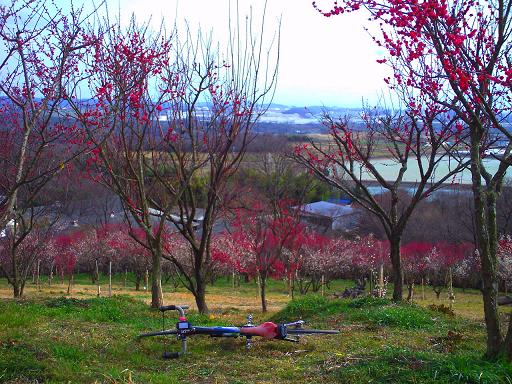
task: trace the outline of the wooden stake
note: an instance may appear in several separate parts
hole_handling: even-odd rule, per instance
[[[370,270],[369,283],[369,288],[370,296],[372,296],[373,288],[373,270]]]
[[[324,295],[324,291],[325,281],[325,277],[323,274],[321,277],[321,294],[323,298]]]
[[[40,286],[40,260],[38,260],[37,263],[37,268],[36,283],[38,291],[40,291],[41,287]]]
[[[109,297],[112,297],[112,263],[113,262],[109,261]]]
[[[379,274],[379,284],[378,295],[379,297],[383,297],[384,287],[384,268],[383,264],[380,265]]]
[[[95,269],[97,281],[97,297],[100,297],[101,293],[100,281],[99,274],[99,270],[98,261],[96,258],[95,263]]]

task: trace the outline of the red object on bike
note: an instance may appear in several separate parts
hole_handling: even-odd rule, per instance
[[[241,327],[240,330],[241,335],[246,336],[260,336],[268,339],[272,339],[277,337],[279,333],[278,332],[278,327],[276,323],[270,322],[266,322],[256,327]]]

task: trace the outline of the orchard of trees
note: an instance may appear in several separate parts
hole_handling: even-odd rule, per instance
[[[261,153],[250,150],[265,139],[253,136],[253,127],[270,104],[276,85],[279,60],[279,26],[269,31],[264,19],[230,20],[229,41],[217,45],[203,32],[154,30],[133,18],[127,27],[74,7],[68,13],[42,0],[13,1],[0,9],[0,95],[0,163],[3,170],[0,180],[0,270],[18,299],[30,278],[39,286],[43,277],[66,279],[71,294],[75,272],[87,272],[97,284],[100,272],[131,272],[138,288],[151,284],[152,308],[163,305],[162,279],[174,279],[194,295],[199,312],[207,314],[206,285],[222,276],[257,280],[263,312],[267,310],[266,289],[268,279],[284,279],[291,296],[319,290],[337,278],[368,278],[376,296],[384,293],[389,275],[395,301],[414,298],[415,287],[430,285],[439,297],[444,286],[474,287],[482,290],[487,334],[487,356],[494,357],[505,352],[512,360],[512,320],[506,333],[497,306],[498,292],[512,289],[512,245],[505,174],[511,162],[512,145],[508,119],[511,105],[510,22],[512,3],[484,1],[376,1],[354,0],[313,5],[325,17],[364,11],[381,29],[372,39],[387,53],[380,62],[391,67],[394,76],[385,80],[401,105],[395,111],[384,107],[364,109],[364,129],[356,130],[349,118],[324,115],[321,121],[329,131],[329,141],[301,144]],[[417,228],[424,206],[439,204],[434,195],[465,168],[472,173],[471,200],[454,212],[458,215],[451,233],[425,238]],[[359,231],[349,233],[323,232],[301,220],[301,204],[334,195],[350,198],[362,213]],[[497,141],[506,145],[495,174],[486,168],[485,154]],[[395,179],[386,179],[373,164],[383,153],[399,166]],[[412,192],[404,192],[404,175],[410,162],[416,162],[420,174]],[[96,218],[74,229],[62,224],[81,209],[95,211],[84,216]],[[365,171],[385,193],[377,196],[361,178]],[[442,175],[439,165],[449,158],[452,166]],[[439,217],[432,225],[448,225],[451,220]],[[469,147],[470,157],[463,156],[459,149]]]

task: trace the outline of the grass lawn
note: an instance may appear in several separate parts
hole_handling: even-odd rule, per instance
[[[95,297],[95,289],[84,275],[78,277],[72,296],[65,296],[67,285],[55,284],[38,291],[31,284],[26,291],[26,299],[17,301],[10,299],[11,292],[5,281],[0,279],[0,382],[23,383],[305,383],[512,383],[512,365],[502,360],[491,362],[482,358],[485,346],[481,299],[477,291],[456,292],[455,316],[424,307],[429,304],[447,304],[445,294],[438,302],[429,288],[425,290],[426,297],[417,304],[396,305],[385,299],[334,300],[327,297],[334,291],[339,291],[353,283],[344,281],[336,281],[324,297],[317,295],[298,296],[293,302],[285,293],[283,282],[271,282],[268,295],[271,311],[265,315],[260,312],[255,283],[243,284],[234,290],[228,281],[220,281],[209,287],[207,299],[211,310],[211,316],[202,316],[191,310],[188,317],[195,324],[241,325],[248,313],[253,313],[256,321],[268,320],[285,321],[303,318],[312,327],[341,329],[340,335],[306,337],[299,344],[255,339],[252,350],[245,350],[243,339],[195,337],[189,339],[189,355],[176,360],[161,360],[165,340],[169,351],[179,350],[178,342],[174,339],[158,338],[137,340],[138,333],[161,328],[161,315],[147,306],[150,295],[144,291],[136,292],[130,282],[125,289],[121,275],[114,281],[114,297]],[[166,304],[194,304],[192,297],[181,288],[174,292],[170,286],[164,286]],[[171,327],[176,318],[174,312],[167,324]],[[106,293],[106,279],[101,288]]]

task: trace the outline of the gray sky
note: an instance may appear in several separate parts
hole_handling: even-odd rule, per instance
[[[363,98],[373,104],[379,94],[387,89],[382,80],[388,71],[384,65],[376,63],[380,53],[368,34],[363,28],[364,17],[362,13],[326,18],[317,13],[311,4],[311,0],[269,0],[267,6],[266,29],[269,34],[277,28],[279,16],[282,14],[280,63],[278,83],[274,102],[298,106],[315,105],[360,107]],[[228,8],[229,0],[108,0],[110,10],[114,13],[121,12],[121,19],[126,22],[134,12],[139,22],[151,18],[156,29],[163,17],[170,30],[175,20],[180,23],[186,19],[192,28],[199,26],[204,30],[213,30],[217,41],[227,40],[228,22]],[[239,0],[240,14],[248,14],[250,5],[256,15],[260,14],[265,0]],[[332,0],[316,0],[320,4],[324,4],[327,9]],[[237,0],[231,0],[232,8]]]

